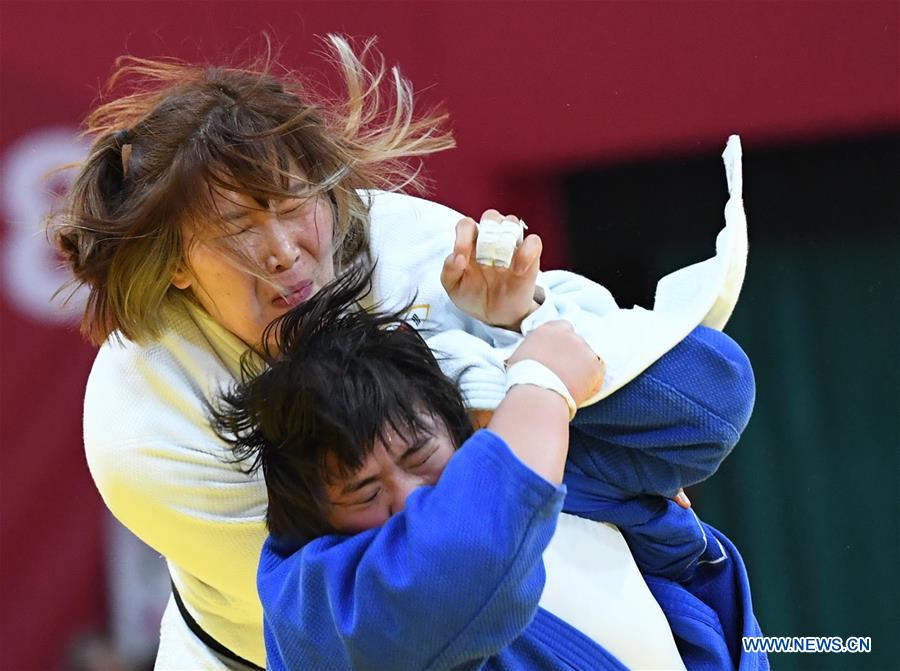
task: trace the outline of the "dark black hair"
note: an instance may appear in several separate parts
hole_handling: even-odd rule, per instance
[[[325,457],[331,453],[343,476],[358,470],[389,427],[411,441],[429,430],[420,413],[428,413],[436,423],[442,423],[457,447],[473,432],[457,383],[444,376],[436,359],[420,334],[401,320],[409,306],[391,313],[364,310],[358,302],[371,293],[372,271],[355,267],[271,324],[264,335],[267,369],[252,378],[253,365],[245,365],[244,381],[223,394],[217,407],[211,409],[213,429],[232,446],[235,455],[250,473],[262,467],[268,492],[267,526],[275,536],[292,539],[308,539],[334,531],[326,522]]]

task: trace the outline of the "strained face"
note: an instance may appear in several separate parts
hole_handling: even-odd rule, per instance
[[[418,487],[436,484],[457,448],[442,422],[422,413],[420,419],[424,428],[414,434],[408,430],[406,435],[386,426],[383,440],[376,440],[374,448],[357,471],[343,476],[332,454],[327,455],[326,494],[329,502],[328,521],[337,531],[352,534],[382,525],[393,515],[403,510],[408,496]]]
[[[189,289],[203,308],[222,326],[252,347],[258,346],[265,327],[292,307],[306,300],[334,278],[333,250],[333,213],[328,196],[321,194],[306,198],[294,198],[270,202],[269,208],[263,208],[250,196],[236,191],[220,190],[212,195],[218,213],[215,223],[200,224],[187,242],[189,268],[177,271],[172,283],[180,289]]]

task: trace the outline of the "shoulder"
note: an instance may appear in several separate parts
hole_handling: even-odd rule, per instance
[[[401,193],[378,191],[365,191],[360,193],[363,201],[369,204],[370,222],[370,229],[373,251],[377,256],[380,251],[389,247],[393,253],[399,248],[424,250],[434,248],[443,250],[446,255],[452,247],[456,223],[463,217],[460,213],[439,203]]]
[[[212,345],[204,346],[190,329],[175,329],[154,342],[143,344],[112,337],[100,347],[89,377],[85,395],[83,424],[86,462],[96,485],[108,506],[132,529],[145,529],[159,523],[148,518],[147,510],[178,503],[183,513],[193,505],[203,505],[203,512],[239,506],[257,516],[266,499],[260,476],[248,478],[233,461],[229,446],[216,435],[209,423],[209,400],[233,379]],[[227,486],[230,496],[222,499],[219,491]]]
[[[373,297],[385,309],[397,309],[413,301],[421,320],[437,330],[443,330],[447,312],[455,316],[449,300],[440,283],[441,268],[445,258],[453,249],[456,223],[462,218],[458,212],[437,203],[404,194],[375,191],[361,191],[360,195],[370,208],[370,229],[371,251],[376,263],[373,285]]]
[[[161,343],[140,344],[121,337],[114,332],[99,349],[88,379],[85,395],[85,433],[86,441],[91,435],[92,421],[103,417],[120,416],[131,408],[153,403],[153,399],[165,395],[170,389],[173,375],[177,369],[174,357]]]
[[[221,357],[190,321],[174,319],[160,339],[146,343],[137,343],[112,334],[99,349],[86,386],[84,408],[84,432],[85,444],[89,454],[105,445],[118,446],[136,440],[146,441],[176,439],[188,440],[194,432],[210,435],[207,423],[207,400],[219,389],[233,380]]]
[[[453,221],[454,224],[462,215],[451,208],[436,202],[403,193],[374,190],[363,190],[359,193],[364,202],[368,204],[371,217],[373,221],[381,221],[385,218],[400,216],[414,220],[422,220]]]

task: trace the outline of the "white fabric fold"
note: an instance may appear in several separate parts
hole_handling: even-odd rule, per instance
[[[498,328],[489,329],[495,344],[504,343],[501,347],[485,347],[486,343],[460,332],[445,332],[428,344],[449,356],[442,365],[448,374],[455,376],[461,373],[460,382],[466,399],[477,408],[494,409],[503,398],[503,361],[510,356],[524,335],[545,322],[555,319],[568,319],[606,365],[605,382],[599,392],[581,406],[589,405],[611,394],[635,378],[687,336],[698,324],[721,330],[730,318],[738,299],[745,274],[748,247],[746,223],[742,199],[741,145],[738,135],[731,135],[723,154],[730,197],[725,208],[725,226],[717,236],[715,256],[678,270],[662,278],[657,284],[653,309],[620,309],[607,289],[574,273],[559,270],[540,273],[539,282],[546,294],[544,304],[522,322],[521,333],[516,338]],[[464,361],[463,365],[451,363],[455,357]]]

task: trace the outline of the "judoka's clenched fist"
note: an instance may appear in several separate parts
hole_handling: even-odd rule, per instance
[[[466,217],[457,224],[455,244],[452,252],[445,260],[441,276],[442,284],[455,305],[474,318],[489,324],[518,331],[522,320],[539,306],[534,300],[536,279],[539,269],[542,246],[540,238],[533,234],[526,237],[513,253],[509,266],[478,264],[475,253],[478,236],[478,227],[474,220]],[[487,210],[482,216],[482,220],[502,221],[504,217],[497,210]],[[516,217],[507,216],[507,220],[519,221]]]

